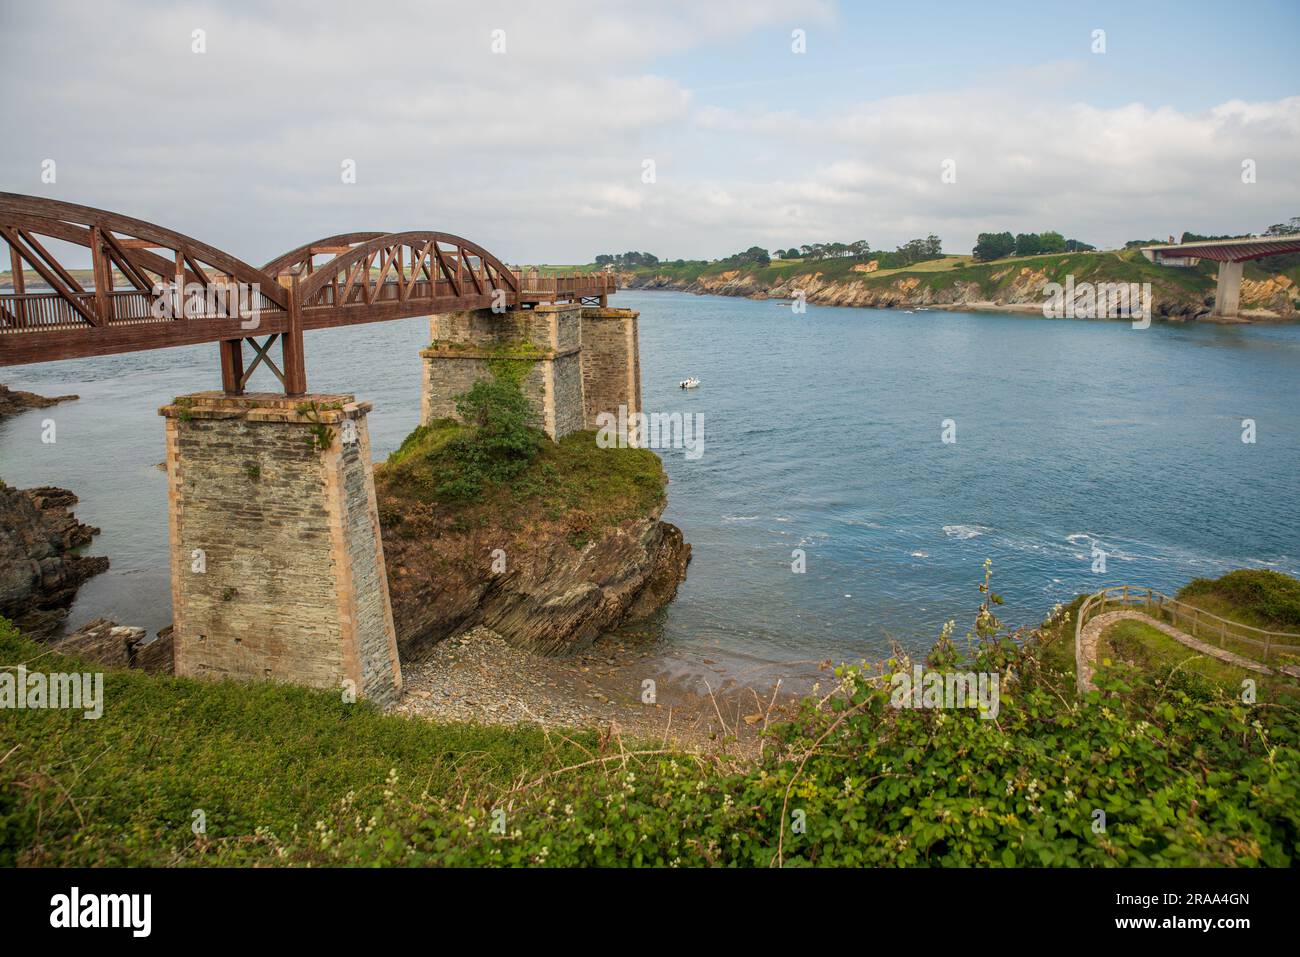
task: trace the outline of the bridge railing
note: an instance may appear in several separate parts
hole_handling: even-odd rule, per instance
[[[607,273],[574,273],[566,276],[534,274],[530,272],[514,271],[519,284],[521,295],[530,296],[576,297],[605,295],[617,291],[617,277]]]
[[[1075,652],[1077,686],[1081,694],[1085,690],[1082,641],[1082,633],[1088,621],[1109,610],[1120,608],[1138,608],[1157,620],[1165,621],[1195,638],[1269,665],[1279,654],[1300,655],[1300,634],[1263,629],[1230,620],[1152,589],[1124,585],[1105,588],[1089,596],[1082,604],[1076,617]]]
[[[19,294],[0,294],[0,334],[83,329],[91,325],[76,308],[57,292],[34,292]],[[143,323],[168,323],[178,320],[190,321],[228,317],[225,306],[218,302],[211,303],[201,298],[185,304],[183,310],[180,302],[172,302],[169,314],[160,317],[155,314],[156,296],[133,289],[111,291],[105,295],[108,311],[107,325],[114,326]],[[98,316],[98,304],[95,292],[75,293],[73,297],[90,315]],[[264,312],[283,312],[282,308],[259,293],[254,303],[248,304]]]
[[[36,330],[51,330],[85,328],[88,324],[82,315],[70,304],[57,293],[0,294],[0,334]],[[94,294],[76,297],[87,310],[93,313],[95,309]]]

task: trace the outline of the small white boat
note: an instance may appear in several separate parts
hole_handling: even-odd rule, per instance
[[[698,387],[701,381],[696,377],[691,377],[683,380],[679,383],[679,388],[684,389],[690,389]]]

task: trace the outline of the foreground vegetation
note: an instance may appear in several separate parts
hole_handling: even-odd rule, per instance
[[[115,864],[274,863],[294,864],[825,865],[1292,865],[1300,838],[1300,726],[1295,709],[1280,703],[1250,703],[1203,676],[1157,661],[1100,668],[1098,692],[1076,701],[1071,673],[1073,625],[1065,608],[1032,635],[1005,633],[986,582],[975,623],[963,644],[943,635],[927,661],[932,668],[995,672],[1003,677],[996,719],[972,709],[894,708],[884,675],[907,663],[840,668],[837,688],[825,698],[805,701],[793,719],[769,729],[760,760],[699,756],[606,733],[560,736],[535,729],[429,724],[342,703],[335,694],[282,686],[209,683],[122,673],[108,674],[105,716],[96,722],[71,711],[0,711],[0,861],[10,864]],[[0,661],[53,671],[74,669],[6,628],[0,629]],[[207,828],[194,833],[200,810]]]

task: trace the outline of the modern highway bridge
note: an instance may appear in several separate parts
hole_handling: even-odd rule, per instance
[[[1179,265],[1194,265],[1196,260],[1205,259],[1218,262],[1219,268],[1213,318],[1234,319],[1238,314],[1241,282],[1244,262],[1269,256],[1300,252],[1300,234],[1271,237],[1267,236],[1236,239],[1193,242],[1145,247],[1142,251],[1147,259],[1158,264]]]

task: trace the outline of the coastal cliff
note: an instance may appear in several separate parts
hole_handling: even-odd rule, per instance
[[[966,257],[949,257],[901,269],[870,270],[869,264],[840,260],[778,262],[766,267],[702,268],[659,266],[620,273],[620,285],[630,289],[663,289],[759,299],[791,299],[801,291],[809,304],[893,308],[937,307],[1039,312],[1046,298],[1044,287],[1073,275],[1075,283],[1151,283],[1153,318],[1187,320],[1209,317],[1214,299],[1214,266],[1205,263],[1190,269],[1155,266],[1130,250],[1123,253],[1079,253],[977,263]],[[1293,321],[1300,317],[1300,277],[1294,268],[1276,274],[1250,263],[1240,291],[1243,319]]]
[[[519,476],[462,500],[445,492],[450,469],[440,455],[460,430],[450,422],[419,428],[388,461],[374,470],[391,604],[402,660],[419,660],[439,641],[480,624],[515,646],[545,655],[570,654],[587,648],[602,632],[655,612],[673,598],[685,574],[691,551],[678,528],[661,520],[667,480],[657,455],[646,449],[597,449],[594,432],[573,433],[557,443],[546,441],[537,457]]]

